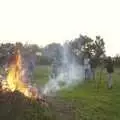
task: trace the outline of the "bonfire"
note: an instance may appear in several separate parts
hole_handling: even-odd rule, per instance
[[[25,94],[23,95],[29,98],[39,100],[40,102],[44,102],[46,103],[42,95],[39,93],[37,88],[32,86],[31,86],[30,82],[26,79],[26,72],[24,66],[23,68],[22,57],[19,49],[16,49],[14,55],[12,55],[10,60],[9,63],[8,67],[8,71],[7,75],[5,79],[2,79],[1,85],[2,89],[2,91],[6,91],[13,92],[17,91],[23,94]]]

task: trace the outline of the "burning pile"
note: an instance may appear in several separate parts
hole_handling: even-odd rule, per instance
[[[8,72],[7,76],[5,80],[2,80],[2,90],[5,91],[12,91],[10,92],[18,91],[26,96],[26,97],[33,98],[41,100],[43,100],[41,96],[42,95],[39,95],[38,89],[34,87],[32,87],[28,81],[27,79],[26,81],[26,75],[25,68],[22,66],[23,62],[22,64],[22,59],[21,54],[19,49],[18,48],[12,57],[11,57],[8,68]]]

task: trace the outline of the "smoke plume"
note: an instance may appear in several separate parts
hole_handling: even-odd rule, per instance
[[[48,83],[44,86],[43,90],[43,94],[48,95],[53,94],[51,93],[55,93],[60,90],[74,86],[80,82],[82,82],[83,78],[83,66],[79,64],[76,60],[76,58],[73,53],[72,53],[68,43],[67,45],[67,43],[63,45],[63,49],[61,51],[62,55],[61,60],[61,65],[57,65],[56,70],[57,72],[57,73],[56,77],[50,77]],[[57,62],[55,63],[57,64]]]

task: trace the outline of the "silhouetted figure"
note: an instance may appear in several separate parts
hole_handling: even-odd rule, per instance
[[[112,61],[111,57],[108,57],[106,65],[106,67],[108,74],[108,88],[112,88],[112,74],[114,71],[113,65],[113,61]]]
[[[96,58],[91,57],[93,58],[90,59],[90,62],[91,72],[93,80],[95,80],[95,70],[97,65],[96,61],[97,63]]]
[[[90,60],[88,56],[86,55],[84,59],[84,68],[85,76],[85,80],[90,79]]]
[[[56,58],[54,58],[52,65],[52,72],[51,76],[52,78],[56,78],[57,76],[58,70],[58,66]]]

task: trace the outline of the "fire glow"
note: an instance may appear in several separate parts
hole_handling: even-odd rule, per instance
[[[6,79],[7,80],[1,80],[3,81],[2,83],[2,87],[3,91],[12,91],[10,92],[18,91],[26,96],[26,97],[38,99],[41,99],[41,96],[40,96],[37,88],[33,87],[32,87],[28,81],[29,80],[26,80],[25,76],[26,72],[25,74],[25,69],[22,65],[22,57],[20,51],[21,50],[16,50],[16,53],[15,53],[13,61],[11,62],[8,68],[8,73]]]

